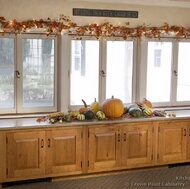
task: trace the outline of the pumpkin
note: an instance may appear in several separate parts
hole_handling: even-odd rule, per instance
[[[112,95],[112,98],[108,99],[107,99],[103,102],[101,107],[101,111],[103,111],[106,116],[106,117],[111,118],[118,118],[122,116],[120,115],[122,115],[124,111],[124,107],[123,103],[120,99],[114,98]]]
[[[96,114],[98,120],[102,120],[105,119],[105,115],[104,112],[100,111],[99,110]]]
[[[148,107],[148,108],[152,108],[152,104],[151,101],[150,101],[145,98],[142,99],[144,100],[140,101]]]
[[[91,108],[86,106],[88,105],[86,103],[82,98],[82,101],[84,105],[84,107],[80,108],[79,111],[80,114],[85,114],[83,113]]]
[[[79,121],[85,120],[85,118],[84,114],[78,114],[77,116],[77,120],[81,120]]]
[[[96,114],[100,109],[100,105],[96,100],[96,99],[95,97],[95,101],[92,103],[90,107],[92,111]]]
[[[135,107],[131,107],[129,110],[128,114],[129,112],[129,116],[130,115],[133,117],[141,117],[142,115],[142,110],[139,108]]]
[[[87,120],[90,120],[94,118],[94,112],[92,110],[88,110],[84,112],[84,115]]]

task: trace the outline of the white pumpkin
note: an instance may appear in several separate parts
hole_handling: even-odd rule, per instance
[[[77,120],[81,120],[79,121],[85,120],[85,115],[83,114],[78,114],[77,116]]]
[[[105,115],[104,112],[100,111],[99,111],[96,113],[97,119],[101,120],[105,119]]]

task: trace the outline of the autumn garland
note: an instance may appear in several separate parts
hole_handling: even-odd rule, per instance
[[[129,22],[122,26],[115,26],[109,22],[98,24],[90,24],[83,26],[77,26],[77,24],[72,22],[69,18],[61,14],[59,20],[52,20],[49,18],[45,20],[44,19],[36,20],[31,20],[23,21],[19,22],[15,19],[11,21],[7,21],[4,17],[0,17],[0,32],[3,36],[6,33],[12,33],[17,34],[30,32],[31,29],[43,29],[46,34],[49,35],[53,34],[58,35],[62,33],[68,34],[72,34],[82,36],[90,35],[94,36],[99,39],[101,36],[112,37],[121,37],[126,40],[128,37],[137,38],[142,38],[143,36],[149,38],[159,38],[162,36],[170,36],[180,38],[190,38],[190,28],[186,28],[181,26],[170,26],[166,23],[160,27],[149,27],[144,24],[135,28],[128,28]]]

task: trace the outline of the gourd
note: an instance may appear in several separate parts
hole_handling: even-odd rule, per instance
[[[152,116],[153,114],[153,110],[152,109],[147,107],[147,108],[143,110],[143,115],[146,117]]]
[[[88,110],[84,112],[85,119],[90,120],[94,118],[94,114],[92,110]]]
[[[64,116],[64,120],[68,122],[71,122],[72,120],[72,115],[68,113],[69,114],[65,114]]]
[[[75,110],[71,112],[72,116],[73,117],[77,117],[77,116],[79,113],[79,111],[77,110]]]
[[[77,116],[77,120],[81,120],[79,121],[85,120],[85,115],[83,114],[78,114]]]
[[[127,108],[127,112],[129,112],[130,108],[134,108],[134,107],[138,108],[139,107],[136,103],[132,103],[128,105]]]
[[[88,105],[86,103],[82,98],[82,101],[84,105],[84,107],[80,108],[79,111],[80,114],[85,114],[83,113],[91,108],[86,106]]]
[[[148,107],[148,108],[152,108],[152,104],[151,101],[150,101],[145,98],[142,99],[144,100],[140,101]]]
[[[133,117],[141,117],[142,115],[142,110],[139,108],[135,107],[131,107],[128,112],[130,116],[131,115]]]
[[[111,118],[118,118],[122,116],[120,115],[122,115],[124,111],[124,107],[123,103],[120,99],[114,98],[112,95],[112,98],[108,99],[107,99],[103,102],[101,107],[101,111],[103,111],[106,116],[106,117]]]
[[[99,110],[96,114],[98,120],[102,120],[105,119],[105,115],[104,112],[100,111]]]
[[[95,101],[92,103],[90,107],[92,111],[96,114],[100,109],[100,105],[96,100],[96,99],[95,97]]]

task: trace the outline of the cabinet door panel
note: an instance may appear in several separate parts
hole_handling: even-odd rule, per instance
[[[109,169],[118,167],[120,165],[121,147],[120,130],[120,126],[99,126],[95,127],[89,128],[89,171],[94,171],[109,170]]]
[[[122,154],[122,165],[128,166],[137,165],[150,164],[152,163],[153,147],[153,123],[149,123],[143,124],[136,123],[134,124],[130,124],[127,126],[123,127]]]
[[[46,173],[58,173],[67,174],[68,172],[72,172],[81,171],[82,151],[82,129],[80,128],[74,129],[70,129],[66,128],[68,129],[63,129],[57,130],[47,131],[47,141],[48,145],[47,148]]]
[[[170,122],[172,123],[163,123],[159,124],[159,137],[158,135],[159,145],[158,160],[161,160],[159,161],[169,163],[172,162],[176,162],[180,160],[185,160],[186,156],[186,134],[187,124],[186,122],[182,122],[178,123]]]
[[[17,133],[8,133],[7,136],[7,154],[8,174],[8,178],[23,177],[38,175],[46,173],[45,172],[45,154],[44,143],[45,133],[43,132],[21,132]]]

